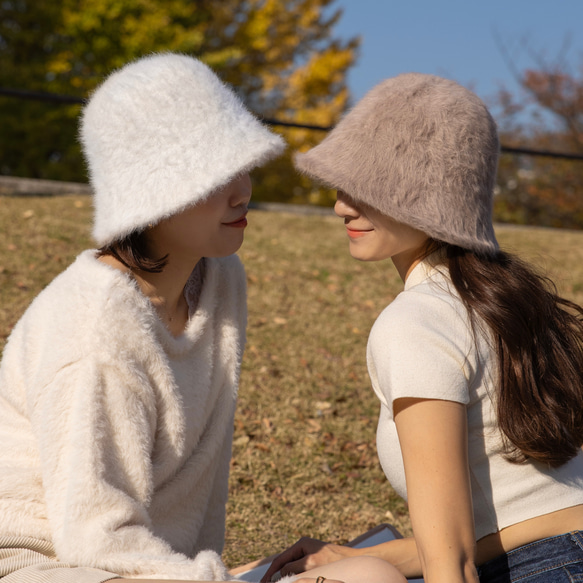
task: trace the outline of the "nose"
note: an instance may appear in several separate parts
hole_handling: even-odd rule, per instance
[[[351,201],[350,197],[347,194],[340,190],[337,190],[337,198],[336,202],[334,206],[334,213],[341,218],[357,218],[360,214]]]
[[[250,174],[246,173],[237,178],[234,184],[233,193],[230,200],[231,206],[234,207],[248,204],[252,195],[252,184]]]

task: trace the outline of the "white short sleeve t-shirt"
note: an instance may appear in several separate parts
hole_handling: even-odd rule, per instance
[[[476,534],[477,539],[511,525],[553,511],[583,503],[583,452],[559,469],[551,469],[532,461],[522,464],[513,464],[505,458],[493,400],[496,394],[496,358],[489,342],[488,334],[477,327],[475,340],[467,312],[451,283],[445,266],[433,267],[427,259],[415,267],[407,279],[404,291],[381,313],[370,333],[367,351],[368,368],[373,388],[381,403],[377,440],[379,458],[384,471],[396,492],[406,499],[407,493],[402,457],[393,416],[393,400],[404,397],[448,400],[461,403],[467,407],[469,462]]]

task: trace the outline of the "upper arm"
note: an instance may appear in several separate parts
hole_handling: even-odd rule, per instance
[[[393,403],[395,418],[404,464],[411,520],[419,554],[425,577],[430,573],[434,574],[429,580],[458,580],[454,573],[460,574],[459,581],[470,580],[462,578],[462,572],[473,569],[475,541],[472,504],[467,453],[467,422],[465,405],[453,401],[411,398],[398,398]]]
[[[425,294],[411,292],[403,294],[383,311],[373,326],[368,343],[368,364],[374,389],[393,415],[393,401],[406,397],[423,399],[427,398],[469,403],[469,382],[475,366],[473,337],[465,319],[458,313],[453,305],[440,298]]]

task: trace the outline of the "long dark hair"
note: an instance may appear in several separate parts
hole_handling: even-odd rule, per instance
[[[516,256],[500,251],[490,256],[483,256],[453,245],[438,244],[445,249],[445,256],[451,279],[470,315],[473,328],[484,323],[490,331],[498,361],[498,384],[495,396],[498,422],[504,438],[508,459],[517,463],[532,459],[553,467],[559,467],[576,456],[583,442],[583,308],[566,299],[559,297],[554,284]]]

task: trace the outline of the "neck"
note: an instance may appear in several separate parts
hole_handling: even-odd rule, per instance
[[[431,240],[427,238],[420,246],[402,252],[391,257],[391,259],[399,274],[404,283],[407,279],[416,266],[433,252],[433,248]]]
[[[141,291],[150,301],[158,313],[160,318],[174,336],[180,336],[184,331],[188,318],[188,304],[184,295],[184,287],[197,263],[200,261],[200,257],[189,257],[180,261],[175,257],[170,256],[168,262],[161,273],[150,273],[146,271],[132,271],[122,263],[110,255],[105,255],[98,260],[125,273],[131,273]]]
[[[192,258],[187,261],[169,260],[162,273],[152,273],[141,271],[135,271],[131,272],[141,291],[151,302],[157,311],[160,318],[175,336],[182,334],[188,320],[188,305],[184,296],[184,288],[193,270],[200,258]],[[130,273],[130,269],[111,256],[104,256],[99,258],[100,261],[125,273]]]
[[[150,299],[151,303],[156,309],[161,319],[175,336],[182,333],[188,320],[188,305],[184,296],[184,288],[194,268],[200,259],[196,258],[181,262],[173,260],[171,255],[168,263],[160,273],[153,273],[140,271],[133,274],[143,294]]]
[[[413,270],[422,260],[424,256],[423,254],[419,254],[419,250],[415,250],[414,252],[408,253],[404,253],[391,257],[391,259],[399,274],[403,282],[405,282],[407,278]]]

